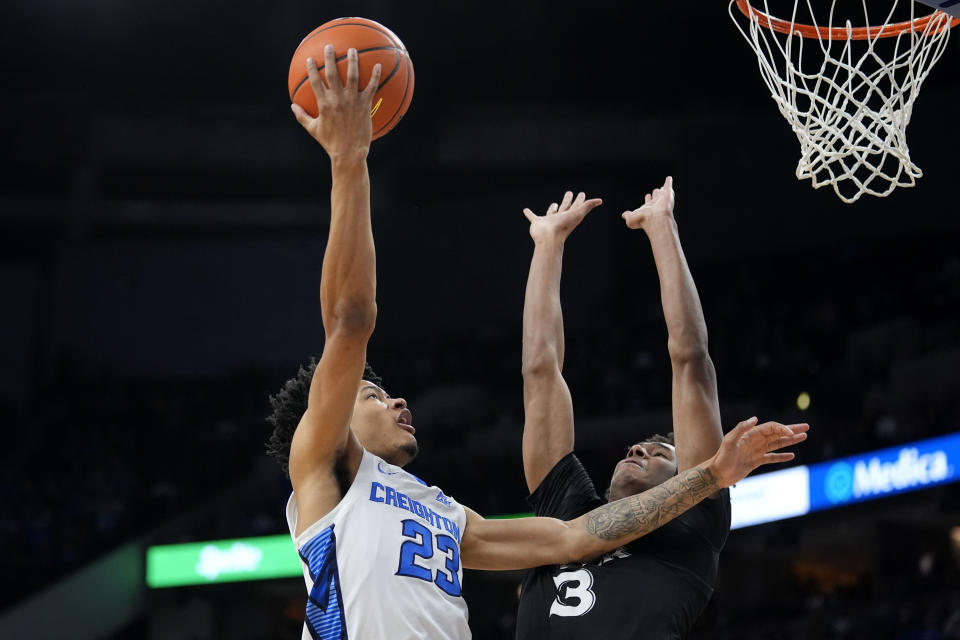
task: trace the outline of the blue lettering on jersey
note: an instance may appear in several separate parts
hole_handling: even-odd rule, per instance
[[[443,591],[453,597],[461,597],[461,586],[459,577],[460,565],[459,547],[451,537],[444,534],[433,535],[426,527],[411,519],[402,521],[402,535],[409,539],[403,542],[400,549],[400,557],[398,569],[395,575],[408,577],[435,583]],[[417,558],[426,560],[434,557],[434,543],[444,561],[444,568],[435,570],[418,564]]]
[[[336,557],[336,538],[334,534],[334,525],[331,525],[302,546],[299,552],[300,558],[307,568],[314,585],[308,596],[305,618],[306,625],[313,640],[346,640],[348,636],[343,607]]]
[[[389,486],[386,486],[386,503],[394,506],[398,506],[397,501],[397,494],[396,490]]]
[[[428,523],[435,528],[444,530],[451,534],[459,544],[461,536],[461,532],[457,523],[439,514],[429,507],[389,486],[376,482],[372,482],[369,496],[369,500],[376,503],[385,504],[410,512]]]
[[[443,523],[445,530],[452,534],[459,544],[460,538],[460,531],[458,526],[455,522],[450,520],[446,518],[443,518]]]

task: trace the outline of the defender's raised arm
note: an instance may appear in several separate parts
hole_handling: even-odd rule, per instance
[[[650,242],[659,277],[662,307],[668,330],[668,349],[672,366],[672,407],[677,466],[681,472],[707,459],[717,451],[723,437],[719,408],[716,375],[713,363],[708,352],[707,328],[697,291],[680,243],[677,226],[673,213],[675,199],[672,177],[667,177],[663,185],[645,196],[645,204],[634,211],[624,212],[622,216],[630,229],[644,229]]]
[[[528,277],[523,316],[522,371],[523,375],[525,420],[522,443],[524,471],[528,488],[532,493],[558,461],[573,450],[574,438],[573,408],[570,392],[562,376],[564,353],[564,337],[562,311],[559,297],[564,243],[569,234],[591,210],[603,202],[599,199],[587,200],[582,192],[575,198],[568,190],[560,204],[551,204],[544,216],[538,216],[528,209],[523,212],[530,222],[530,234],[535,244]]]

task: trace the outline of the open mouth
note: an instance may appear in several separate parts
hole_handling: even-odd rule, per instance
[[[415,434],[415,430],[412,424],[412,413],[408,409],[404,408],[400,412],[396,420],[397,425],[408,432],[412,435]]]

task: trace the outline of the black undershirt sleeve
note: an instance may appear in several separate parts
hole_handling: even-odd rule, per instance
[[[730,529],[731,517],[731,510],[729,489],[722,489],[714,499],[703,500],[696,508],[690,511],[695,528],[705,539],[714,550],[718,552],[724,547]]]

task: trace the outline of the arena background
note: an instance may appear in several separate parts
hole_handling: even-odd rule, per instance
[[[298,638],[304,589],[299,578],[154,590],[143,583],[143,553],[148,545],[282,533],[287,483],[263,453],[267,396],[323,345],[317,290],[328,221],[329,173],[324,152],[299,129],[289,111],[285,83],[289,58],[302,36],[329,18],[357,14],[388,24],[408,45],[416,70],[416,93],[406,118],[370,153],[380,315],[368,356],[392,393],[408,398],[424,452],[410,470],[486,515],[527,511],[519,453],[522,421],[519,336],[523,289],[532,248],[521,207],[542,210],[568,187],[606,199],[567,243],[563,297],[568,347],[566,370],[578,416],[578,452],[601,485],[628,442],[669,427],[670,373],[656,275],[646,239],[618,219],[669,173],[675,177],[680,234],[703,300],[727,429],[746,416],[809,421],[814,427],[796,462],[808,464],[960,430],[960,256],[956,202],[960,42],[955,36],[919,97],[908,134],[913,158],[926,174],[915,187],[850,205],[793,177],[799,145],[766,93],[752,53],[727,17],[726,3],[518,2],[207,2],[9,0],[0,7],[0,228],[2,464],[0,468],[0,629],[20,629],[10,638]],[[694,638],[958,638],[960,627],[960,493],[954,484],[733,532],[722,558],[720,583]],[[512,638],[519,575],[470,573],[464,580],[475,638]],[[801,391],[812,399],[806,412],[796,408]]]

